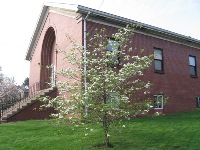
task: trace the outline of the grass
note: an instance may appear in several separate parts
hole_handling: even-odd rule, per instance
[[[173,115],[169,115],[154,117],[137,118],[129,121],[124,121],[118,124],[111,126],[110,138],[111,142],[114,146],[111,150],[180,150],[195,150],[199,149],[200,135],[200,110],[195,110],[195,111],[183,113],[178,113]],[[103,143],[103,138],[101,126],[100,124],[95,125],[94,127],[86,125],[76,127],[60,125],[59,126],[52,124],[52,121],[35,121],[25,121],[13,123],[0,124],[0,150],[97,150],[107,149],[106,148],[93,146]],[[119,127],[119,131],[115,129]],[[91,131],[89,130],[94,129]]]

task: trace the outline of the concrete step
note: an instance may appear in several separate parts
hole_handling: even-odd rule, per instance
[[[7,122],[7,119],[20,111],[32,104],[37,101],[37,98],[45,96],[54,91],[56,88],[54,87],[55,88],[51,88],[40,91],[34,95],[36,96],[35,97],[31,98],[28,100],[23,102],[23,100],[21,104],[17,104],[11,108],[7,110],[7,113],[3,115],[1,119],[3,122]]]
[[[7,120],[0,120],[0,124],[5,123],[7,123]]]

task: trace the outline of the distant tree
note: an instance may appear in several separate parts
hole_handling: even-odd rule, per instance
[[[2,71],[2,67],[0,65],[0,84],[3,80],[3,75],[1,71]]]
[[[19,86],[15,83],[15,79],[12,77],[8,77],[2,73],[2,68],[0,67],[1,68],[0,73],[0,104],[10,102],[12,100],[20,99],[20,86]]]
[[[22,89],[24,94],[22,95],[25,97],[27,97],[29,92],[29,78],[28,77],[26,78],[25,79],[22,85]]]
[[[29,78],[27,76],[24,80],[24,83],[23,81],[22,85],[24,88],[28,88],[29,86]]]
[[[26,77],[22,85],[25,86],[29,86],[29,79],[30,78]]]
[[[95,34],[91,37],[89,35],[89,42],[87,46],[87,50],[81,45],[77,44],[70,36],[67,36],[68,40],[73,44],[73,48],[69,51],[61,51],[66,54],[65,58],[70,66],[74,66],[66,69],[62,69],[59,73],[66,78],[66,82],[59,82],[58,85],[62,94],[62,95],[52,99],[48,97],[42,98],[42,101],[45,102],[45,107],[54,107],[60,113],[51,115],[59,119],[65,119],[73,124],[79,123],[83,120],[88,123],[100,122],[102,125],[104,133],[104,143],[107,148],[111,146],[109,138],[110,137],[109,128],[112,123],[119,121],[122,119],[128,119],[133,116],[147,113],[151,106],[151,101],[144,99],[139,100],[135,96],[139,91],[143,90],[143,93],[147,93],[147,91],[150,86],[150,82],[145,82],[139,79],[145,69],[149,67],[152,61],[151,56],[138,56],[133,55],[136,49],[128,46],[132,45],[130,40],[133,35],[136,26],[134,25],[121,29],[110,38],[108,38],[107,32],[105,29],[95,30]],[[83,57],[79,58],[81,53]]]

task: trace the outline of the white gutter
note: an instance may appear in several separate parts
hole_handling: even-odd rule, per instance
[[[84,89],[86,94],[87,90],[87,82],[86,78],[87,64],[86,66],[87,56],[86,57],[87,46],[86,38],[87,32],[86,25],[86,21],[90,13],[90,12],[89,10],[85,18],[84,19]],[[88,108],[86,104],[85,106],[85,112],[86,116],[88,112]]]
[[[25,58],[25,60],[29,60],[29,62],[32,58],[32,55],[34,51],[36,46],[41,33],[43,28],[43,26],[45,23],[46,19],[49,9],[49,7],[61,8],[69,11],[77,12],[78,10],[78,5],[74,4],[57,3],[51,2],[44,2],[43,6],[42,7],[41,12],[39,17],[34,31],[30,42],[27,51]]]
[[[98,15],[104,17],[108,20],[110,20],[118,22],[118,23],[127,25],[128,24],[136,24],[145,28],[149,30],[154,31],[167,35],[171,36],[185,40],[191,41],[191,42],[195,43],[200,44],[200,40],[193,38],[189,36],[187,36],[170,31],[157,27],[143,23],[133,20],[122,17],[115,15],[111,14],[101,11],[89,8],[84,6],[78,5],[78,12],[86,14],[89,11],[91,11],[93,16]]]
[[[200,45],[200,40],[196,39],[173,32],[156,27],[146,24],[129,19],[115,15],[104,12],[86,7],[84,6],[72,4],[58,3],[49,2],[44,4],[41,12],[40,17],[37,24],[36,29],[35,29],[29,45],[26,56],[26,60],[31,60],[32,55],[35,49],[35,47],[43,25],[45,21],[44,19],[48,10],[48,7],[54,7],[63,9],[67,11],[71,11],[82,14],[87,16],[83,19],[86,24],[86,20],[89,14],[93,14],[89,16],[91,17],[100,16],[105,18],[105,20],[110,22],[113,24],[124,25],[122,26],[129,24],[134,24],[141,25],[141,26],[149,31],[153,31],[159,34],[163,35],[163,37],[166,37],[173,40],[175,38],[178,40],[186,40],[181,43],[185,45],[184,42],[191,42],[189,45],[193,46],[192,45],[199,49]]]

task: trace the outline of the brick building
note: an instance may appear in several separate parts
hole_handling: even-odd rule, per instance
[[[200,68],[200,41],[187,36],[182,35],[159,28],[104,12],[77,5],[67,5],[63,4],[47,3],[43,7],[40,17],[27,52],[26,59],[30,61],[30,79],[29,84],[31,85],[36,83],[40,83],[40,89],[48,88],[41,83],[50,82],[56,84],[56,80],[62,80],[62,77],[56,76],[55,72],[66,66],[66,62],[62,60],[63,55],[59,53],[56,48],[58,46],[66,50],[70,48],[70,43],[66,38],[66,32],[73,37],[78,43],[82,43],[83,46],[86,46],[88,38],[86,38],[86,33],[90,32],[91,33],[97,28],[106,28],[110,34],[114,33],[119,28],[125,27],[128,24],[136,24],[143,27],[135,31],[132,41],[133,41],[133,47],[137,50],[144,49],[146,54],[156,54],[152,66],[145,71],[144,80],[149,80],[153,85],[150,91],[151,93],[151,98],[160,102],[155,105],[154,110],[160,112],[171,113],[194,110],[198,105],[197,100],[200,96],[199,88],[200,90],[200,80],[198,76],[200,73],[199,66]],[[162,101],[164,97],[169,97],[169,101],[164,106]],[[51,70],[47,69],[46,66],[52,66]]]

